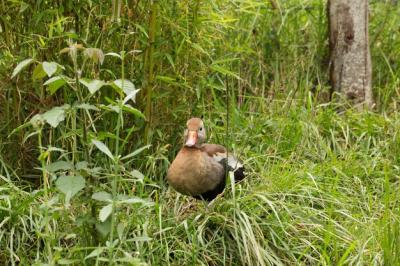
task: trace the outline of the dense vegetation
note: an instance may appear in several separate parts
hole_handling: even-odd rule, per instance
[[[400,160],[400,119],[398,110],[400,97],[400,5],[395,1],[370,1],[370,37],[376,105],[374,111],[355,112],[350,106],[329,102],[329,63],[325,1],[309,0],[269,1],[247,0],[125,1],[1,1],[0,6],[0,226],[0,264],[10,265],[51,264],[100,265],[104,264],[163,265],[348,265],[400,265],[400,213],[399,196]],[[183,127],[187,117],[204,115],[210,141],[227,145],[245,162],[248,178],[241,183],[229,185],[224,194],[209,205],[180,195],[169,189],[164,179],[169,164],[180,147]]]

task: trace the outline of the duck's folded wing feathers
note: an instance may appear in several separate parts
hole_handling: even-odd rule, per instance
[[[228,153],[228,155],[225,147],[221,145],[215,144],[204,144],[201,146],[201,150],[207,153],[208,155],[221,164],[225,167],[228,167],[228,171],[234,171],[235,181],[239,181],[243,179],[245,177],[244,172],[244,167],[242,163],[232,154]]]

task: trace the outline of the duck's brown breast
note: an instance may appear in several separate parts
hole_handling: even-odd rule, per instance
[[[205,152],[197,148],[193,148],[183,147],[180,151],[168,170],[167,179],[169,183],[174,189],[183,194],[194,196],[202,194],[215,188],[225,177],[224,167]]]

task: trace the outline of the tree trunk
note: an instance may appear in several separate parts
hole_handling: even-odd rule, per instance
[[[371,79],[371,60],[368,39],[368,0],[329,0],[328,3],[330,58],[330,72],[332,89],[351,103],[359,107],[364,106],[370,109],[373,105]]]

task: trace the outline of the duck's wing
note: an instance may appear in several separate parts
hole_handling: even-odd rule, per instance
[[[231,171],[234,172],[235,181],[237,182],[241,180],[245,177],[243,164],[232,154],[231,153],[227,153],[227,149],[224,146],[216,144],[203,144],[200,149],[204,152],[205,152],[211,157],[218,162],[223,165],[225,169],[228,167],[227,171]]]

